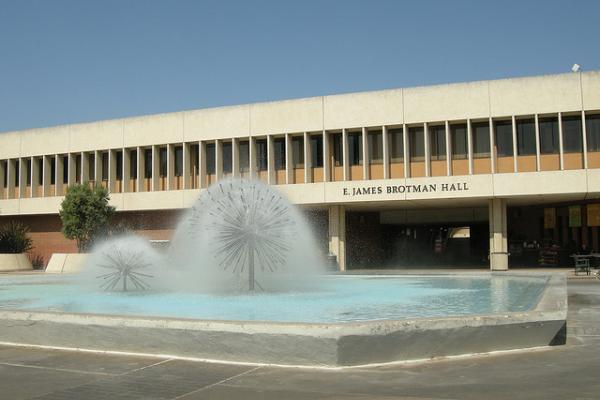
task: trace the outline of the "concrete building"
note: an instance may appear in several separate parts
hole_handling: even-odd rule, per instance
[[[537,265],[541,257],[547,264],[564,264],[567,253],[582,244],[599,251],[600,199],[600,71],[408,88],[205,109],[12,132],[0,133],[0,224],[15,218],[30,226],[36,251],[46,257],[51,253],[75,251],[75,246],[60,235],[59,207],[68,186],[79,183],[99,184],[108,188],[119,218],[150,239],[169,240],[181,210],[189,206],[204,187],[228,176],[254,177],[277,187],[292,202],[306,209],[324,251],[336,255],[341,268],[394,266],[487,265],[500,271],[511,265]]]

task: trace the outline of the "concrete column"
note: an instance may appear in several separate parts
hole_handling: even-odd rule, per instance
[[[172,144],[167,144],[167,179],[166,190],[174,190],[175,188],[175,146]]]
[[[516,119],[514,115],[511,118],[512,125],[513,153],[513,158],[514,172],[517,172],[518,170],[517,155],[518,157],[517,142],[517,138]]]
[[[51,176],[52,168],[51,164],[53,160],[52,160],[51,156],[45,155],[43,157],[43,197],[50,196],[54,196],[55,194],[50,192],[51,181],[52,177]]]
[[[240,177],[241,173],[240,171],[239,142],[239,138],[233,138],[232,141],[232,175],[235,179],[236,178]]]
[[[70,152],[67,156],[68,164],[67,169],[68,167],[68,186],[73,186],[76,182],[76,154]]]
[[[286,179],[286,184],[290,184],[294,183],[294,172],[293,161],[294,163],[292,152],[292,142],[290,134],[286,133],[285,136],[285,157]]]
[[[102,152],[98,151],[95,151],[94,154],[95,154],[94,163],[94,176],[95,184],[96,186],[100,186],[102,182]]]
[[[0,199],[2,199],[6,198],[6,193],[5,186],[7,182],[5,180],[6,165],[8,161],[2,160],[0,160]]]
[[[124,148],[122,150],[122,185],[121,192],[125,193],[131,191],[130,187],[131,177],[131,154],[130,149]]]
[[[369,156],[369,151],[368,132],[367,128],[363,127],[361,134],[362,143],[363,173],[363,179],[366,180],[370,179],[369,168],[370,161]]]
[[[430,166],[431,162],[430,149],[430,141],[428,127],[427,123],[424,123],[423,126],[424,140],[425,172],[425,176],[429,177],[430,176],[431,176]]]
[[[539,125],[539,121],[538,114],[535,114],[534,120],[535,126],[535,130],[536,150],[536,171],[540,171],[540,157],[541,159],[540,152],[540,144]]]
[[[249,139],[249,162],[250,178],[252,179],[256,179],[257,177],[257,167],[256,146],[256,142],[255,138],[251,137]]]
[[[560,170],[564,170],[564,157],[563,136],[562,114],[560,111],[558,114],[559,140],[559,152]]]
[[[182,179],[183,189],[191,189],[191,158],[190,143],[182,143],[182,171],[183,175]]]
[[[469,175],[473,175],[473,145],[472,134],[471,123],[470,119],[467,119],[467,130],[468,162],[468,169]]]
[[[447,172],[447,176],[451,176],[452,174],[452,152],[451,139],[449,122],[445,120],[445,130],[446,152]]]
[[[343,158],[342,162],[343,166],[343,180],[346,181],[349,179],[349,162],[348,139],[348,135],[346,129],[342,129],[342,146]]]
[[[30,197],[36,197],[37,195],[37,190],[40,185],[39,184],[40,173],[39,168],[39,162],[41,162],[41,160],[37,157],[31,157],[31,190]]]
[[[489,121],[490,145],[491,168],[491,170],[492,174],[496,172],[496,149],[495,140],[494,127],[493,120],[490,116]]]
[[[304,183],[310,183],[312,175],[311,173],[312,163],[312,152],[310,147],[311,143],[310,140],[310,136],[307,132],[303,132],[303,141],[304,163]]]
[[[24,198],[25,196],[26,179],[27,175],[27,159],[20,158],[18,159],[19,165],[19,174],[18,178],[19,184],[19,198]]]
[[[408,128],[406,124],[403,124],[403,146],[404,172],[405,178],[409,178],[410,176],[410,151],[409,147],[410,143],[409,139]]]
[[[15,182],[15,165],[16,161],[15,160],[11,160],[9,159],[6,166],[7,170],[7,191],[6,198],[9,199],[14,198]]]
[[[276,182],[275,176],[276,170],[275,172],[274,157],[274,143],[272,135],[267,135],[267,144],[268,178],[268,184],[273,186]]]
[[[324,129],[322,138],[323,150],[323,179],[325,183],[331,181],[331,159],[329,146],[329,142],[327,133]]]
[[[63,184],[63,175],[65,167],[63,161],[63,156],[58,153],[55,157],[55,196],[62,196]]]
[[[151,191],[159,191],[159,187],[160,169],[159,171],[160,163],[159,157],[160,151],[159,146],[153,144],[152,149],[152,172]]]
[[[89,153],[87,152],[82,152],[80,153],[81,159],[81,173],[80,180],[81,184],[87,185],[87,183],[89,180],[89,173],[90,175],[89,166]]]
[[[136,169],[137,167],[136,186],[136,192],[140,192],[144,191],[145,167],[145,154],[142,148],[138,146],[136,149],[137,153],[137,164]]]
[[[489,235],[490,257],[490,270],[508,270],[507,233],[506,199],[501,199],[495,198],[488,201],[489,217]]]
[[[586,127],[585,112],[581,111],[582,134],[583,135],[582,139],[583,149],[583,163],[584,169],[588,169],[588,162],[587,141],[587,132]]]
[[[388,138],[388,133],[387,126],[382,126],[382,144],[383,150],[382,148],[383,154],[383,179],[390,179],[390,152]]]
[[[331,205],[329,208],[329,253],[335,255],[337,259],[340,272],[341,271],[346,271],[346,265],[345,232],[345,208],[341,205]]]

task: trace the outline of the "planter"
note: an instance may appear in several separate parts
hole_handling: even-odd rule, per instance
[[[83,265],[88,254],[84,253],[54,253],[51,257],[45,271],[48,273],[75,273],[80,271]]]
[[[32,265],[26,253],[12,254],[4,254],[0,254],[0,272],[15,271],[22,271],[33,270]]]

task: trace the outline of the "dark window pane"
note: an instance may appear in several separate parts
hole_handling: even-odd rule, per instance
[[[297,136],[292,138],[292,162],[294,168],[304,168],[304,138]]]
[[[273,140],[274,154],[274,166],[276,170],[284,170],[286,167],[285,141],[285,138],[277,138]]]
[[[245,172],[249,171],[249,141],[240,141],[239,144],[239,156],[240,170],[241,172]]]
[[[362,135],[358,131],[353,133],[349,133],[347,138],[348,142],[348,146],[349,164],[350,166],[357,165],[362,165]]]
[[[68,183],[68,172],[69,168],[68,163],[68,156],[63,156],[62,158],[63,176],[63,183],[66,184]]]
[[[413,127],[409,129],[409,139],[410,161],[424,161],[424,131],[423,127]]]
[[[206,173],[209,175],[214,175],[216,171],[216,163],[215,159],[216,153],[216,148],[214,143],[213,143],[206,144],[205,150],[206,152]]]
[[[446,160],[446,147],[445,130],[445,126],[440,125],[438,126],[433,126],[429,127],[430,146],[431,154],[430,156],[432,160]]]
[[[174,151],[175,155],[174,170],[174,175],[178,177],[182,176],[183,174],[183,148],[184,147],[180,146],[179,147],[175,147]]]
[[[403,162],[404,157],[404,153],[403,132],[401,127],[396,129],[388,129],[388,143],[390,154],[390,162],[396,163]]]
[[[540,149],[540,154],[555,154],[559,153],[559,139],[558,118],[544,118],[539,120]]]
[[[582,127],[581,120],[580,116],[576,116],[572,117],[562,117],[563,131],[563,148],[565,153],[574,153],[582,151]]]
[[[122,180],[123,174],[123,156],[122,151],[118,151],[117,153],[116,151],[116,180]]]
[[[226,143],[222,143],[222,161],[223,173],[229,174],[232,173],[232,143],[230,142],[224,142]]]
[[[495,125],[495,138],[496,142],[497,156],[500,157],[513,156],[514,151],[513,150],[512,121],[496,121],[494,127]]]
[[[267,139],[260,139],[256,141],[256,163],[257,171],[266,171],[268,168],[268,158],[267,143]]]
[[[335,133],[330,136],[332,136],[333,150],[332,148],[333,154],[334,164],[335,166],[339,166],[343,165],[343,155],[342,134],[340,133]]]
[[[38,174],[38,185],[43,185],[43,159],[39,159],[35,162],[37,162]]]
[[[517,155],[536,155],[535,123],[535,119],[529,119],[525,120],[516,120],[517,138]]]
[[[51,185],[55,185],[56,183],[56,157],[52,157],[50,162],[51,164]]]
[[[145,149],[144,156],[144,177],[147,179],[151,179],[152,177],[153,162],[152,157],[152,149]]]
[[[31,174],[32,168],[31,159],[28,159],[26,162],[26,185],[29,186],[31,185]]]
[[[20,184],[20,163],[18,160],[14,163],[15,167],[14,186],[19,186]]]
[[[160,168],[159,169],[160,177],[166,177],[167,175],[168,170],[167,157],[167,148],[162,146],[159,150],[159,164]]]
[[[323,139],[322,134],[319,134],[310,136],[311,156],[311,166],[314,168],[319,168],[323,166]]]
[[[473,123],[471,127],[472,128],[473,154],[475,158],[483,158],[490,157],[490,141],[489,122],[483,122],[481,123]]]
[[[93,154],[89,154],[88,159],[88,180],[90,181],[94,181],[95,179],[95,154],[91,153]]]
[[[452,151],[452,159],[464,159],[468,158],[468,147],[467,132],[467,128],[466,124],[459,124],[455,125],[450,125],[450,131]]]
[[[383,138],[382,131],[378,131],[368,132],[369,147],[368,147],[370,155],[370,162],[373,164],[379,164],[383,162]]]
[[[8,164],[7,162],[3,162],[3,187],[6,188],[7,188],[8,184]]]
[[[101,167],[102,171],[101,177],[102,175],[102,180],[108,180],[108,153],[102,153],[102,163]]]
[[[586,115],[586,123],[587,145],[587,150],[595,152],[600,151],[600,114],[593,115]]]
[[[136,179],[138,174],[137,173],[137,150],[130,150],[130,179]]]
[[[77,154],[79,155],[76,155],[75,160],[76,164],[75,165],[75,180],[77,183],[81,183],[81,175],[82,159],[81,154]]]

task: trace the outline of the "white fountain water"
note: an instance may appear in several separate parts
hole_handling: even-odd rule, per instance
[[[273,188],[260,182],[241,179],[225,179],[212,186],[202,193],[191,209],[184,214],[174,234],[168,254],[161,256],[143,239],[131,235],[112,239],[97,247],[88,261],[82,277],[89,279],[92,275],[100,288],[109,291],[122,291],[154,289],[171,291],[188,290],[207,292],[231,292],[300,290],[314,287],[317,281],[312,279],[324,270],[324,263],[318,251],[311,231],[301,213]]]

